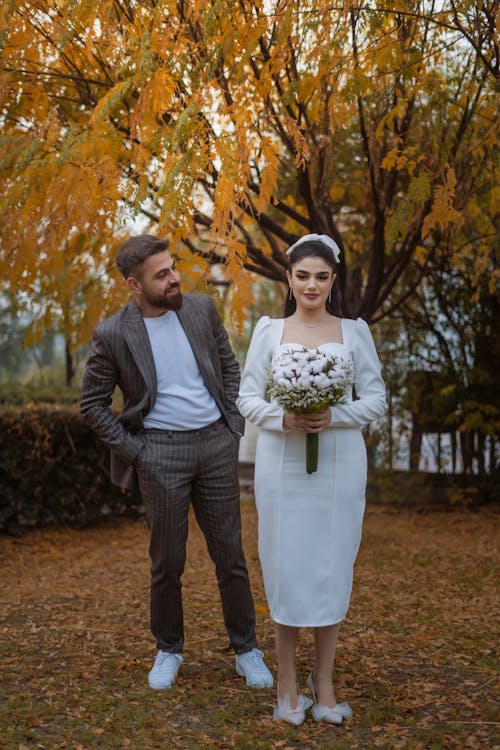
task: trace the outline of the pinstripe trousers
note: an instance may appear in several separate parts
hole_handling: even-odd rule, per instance
[[[254,607],[242,545],[238,469],[238,441],[222,419],[198,431],[143,430],[144,448],[135,461],[140,490],[150,531],[151,585],[151,628],[159,649],[175,653],[182,653],[184,637],[181,579],[185,564],[189,506],[191,502],[198,523],[204,535],[209,553],[214,563],[221,598],[224,620],[231,644],[236,653],[247,652],[256,646]]]

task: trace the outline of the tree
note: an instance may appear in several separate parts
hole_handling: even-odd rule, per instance
[[[498,261],[494,246],[489,248],[489,263],[478,285],[473,278],[478,257],[484,262],[484,256],[469,257],[464,269],[448,263],[433,269],[411,303],[402,308],[401,315],[406,332],[406,339],[412,341],[413,354],[410,359],[414,365],[426,371],[428,378],[427,391],[433,386],[434,392],[427,395],[435,401],[434,413],[423,414],[428,419],[441,420],[441,430],[446,433],[448,427],[459,431],[463,466],[466,473],[493,474],[498,471],[497,447],[500,440],[500,390],[496,373],[496,364],[500,355],[500,335],[497,328],[500,311],[498,291],[494,283],[494,274]],[[418,394],[418,408],[422,409],[422,393]]]
[[[33,346],[26,347],[26,338],[29,333],[30,321],[19,314],[17,300],[3,293],[0,297],[0,385],[7,382],[14,383],[19,381],[33,378],[42,373],[44,369],[53,368],[57,361],[56,338],[53,332],[49,331]]]
[[[485,170],[489,168],[496,137],[493,82],[498,75],[498,49],[495,39],[497,2],[418,2],[331,5],[324,0],[211,0],[207,2],[176,0],[11,0],[2,9],[1,137],[2,237],[0,268],[9,286],[44,299],[43,325],[61,319],[70,350],[87,337],[95,319],[121,302],[110,258],[127,222],[141,219],[141,227],[173,235],[186,274],[199,279],[209,263],[222,260],[239,291],[232,299],[240,316],[249,303],[251,287],[245,269],[275,280],[285,281],[285,247],[306,231],[333,235],[345,252],[338,279],[346,313],[374,320],[390,314],[415,292],[437,259],[457,251],[452,238]]]

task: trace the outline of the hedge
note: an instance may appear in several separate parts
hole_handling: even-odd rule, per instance
[[[80,417],[78,405],[30,404],[21,406],[1,406],[0,411],[0,532],[20,534],[23,528],[54,523],[64,523],[74,526],[82,526],[114,516],[138,517],[144,514],[139,492],[129,492],[112,485],[109,478],[109,452]],[[444,475],[376,470],[370,473],[367,491],[367,502],[411,505],[415,507],[433,505],[478,507],[486,503],[499,503],[499,474],[486,477]],[[240,477],[243,483],[247,480],[247,492],[253,492],[253,465],[240,465]]]
[[[13,406],[39,404],[45,405],[50,404],[63,405],[74,404],[78,402],[81,388],[79,384],[68,386],[63,383],[53,382],[31,381],[24,384],[10,381],[0,383],[0,404],[7,406]]]
[[[138,516],[142,514],[142,503],[138,493],[126,492],[111,484],[109,477],[109,452],[80,417],[78,405],[33,404],[21,406],[5,406],[0,409],[0,531],[19,534],[23,527],[42,525],[55,522],[83,526],[100,519],[118,515]]]

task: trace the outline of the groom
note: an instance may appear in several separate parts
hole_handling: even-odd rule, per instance
[[[225,330],[210,296],[181,293],[180,278],[167,241],[147,234],[130,238],[118,252],[117,265],[135,298],[118,313],[96,327],[82,387],[81,410],[89,425],[111,450],[111,480],[125,488],[140,487],[150,534],[151,580],[151,628],[159,649],[149,676],[149,686],[155,689],[171,688],[181,663],[184,638],[181,580],[185,562],[189,504],[193,509],[215,565],[226,629],[236,654],[236,671],[252,687],[271,687],[273,680],[256,645],[254,608],[241,541],[241,526],[237,464],[239,441],[245,423],[235,405],[241,375]],[[116,385],[123,393],[123,409],[117,417],[110,406]]]

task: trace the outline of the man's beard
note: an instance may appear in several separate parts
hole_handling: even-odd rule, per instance
[[[169,292],[161,296],[149,296],[146,298],[148,303],[153,306],[168,311],[170,310],[175,311],[181,308],[183,300],[179,285],[170,289]]]

